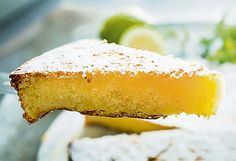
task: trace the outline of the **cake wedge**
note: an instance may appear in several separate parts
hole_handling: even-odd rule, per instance
[[[202,65],[181,60],[172,56],[162,56],[157,53],[129,48],[114,44],[109,44],[104,41],[92,40],[79,40],[79,41],[54,49],[30,60],[23,64],[10,74],[11,81],[11,85],[17,90],[22,107],[24,110],[24,118],[29,122],[34,122],[46,114],[51,111],[64,109],[73,111],[77,111],[83,114],[112,117],[158,118],[164,116],[183,113],[209,116],[216,113],[218,103],[221,96],[222,86],[222,78],[221,74],[209,70]]]
[[[200,130],[199,132],[194,131],[182,130],[165,130],[167,131],[149,132],[145,132],[139,135],[129,135],[125,134],[115,135],[109,135],[97,138],[85,138],[73,140],[68,146],[69,156],[71,161],[109,161],[113,160],[118,161],[176,161],[180,160],[191,161],[219,161],[223,160],[232,161],[236,160],[236,155],[231,154],[236,152],[235,145],[236,140],[235,137],[235,131],[226,131],[214,132],[210,131],[204,132]]]

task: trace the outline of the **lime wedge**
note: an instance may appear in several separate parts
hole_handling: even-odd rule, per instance
[[[156,52],[160,54],[163,54],[164,52],[163,41],[161,36],[157,30],[149,26],[143,26],[137,25],[129,28],[125,31],[124,32],[122,35],[119,43],[122,45],[135,48],[138,49],[147,50]]]
[[[133,16],[125,14],[118,14],[113,16],[112,16],[105,21],[103,26],[102,27],[100,31],[99,37],[102,39],[106,39],[109,43],[114,42],[118,44],[121,36],[124,31],[128,28],[134,25],[144,25],[145,23],[144,21]]]

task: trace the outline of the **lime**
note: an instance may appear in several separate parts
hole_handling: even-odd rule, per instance
[[[121,35],[120,42],[118,42],[122,45],[135,48],[138,49],[147,50],[157,52],[161,54],[163,54],[163,44],[164,44],[161,36],[157,30],[149,26],[145,26],[135,25],[137,26],[133,26],[124,31],[125,32]]]
[[[118,14],[113,16],[112,16],[105,21],[103,26],[102,27],[100,31],[99,37],[102,39],[106,39],[109,43],[114,42],[118,44],[121,36],[124,31],[128,28],[134,25],[144,25],[145,23],[144,21],[133,16],[125,14]]]

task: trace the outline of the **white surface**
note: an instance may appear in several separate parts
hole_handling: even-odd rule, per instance
[[[43,136],[42,141],[37,157],[38,161],[66,161],[68,158],[67,151],[67,147],[70,141],[71,141],[77,137],[82,133],[84,126],[85,121],[85,117],[77,112],[73,112],[65,111],[58,116]]]
[[[105,135],[109,135],[116,134],[117,132],[107,129],[99,127],[93,126],[86,126],[85,128],[85,116],[82,115],[77,112],[63,111],[54,121],[49,128],[44,134],[42,140],[37,156],[37,161],[67,161],[69,156],[68,155],[68,146],[70,142],[78,138],[89,137],[99,137]]]

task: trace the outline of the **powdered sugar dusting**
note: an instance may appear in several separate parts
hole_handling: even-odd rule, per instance
[[[172,77],[176,77],[177,78],[181,77],[185,74],[192,75],[207,75],[211,73],[208,69],[201,65],[194,63],[186,62],[172,56],[161,56],[156,53],[148,51],[138,50],[114,44],[109,44],[104,41],[92,40],[82,40],[57,48],[32,59],[19,67],[11,74],[20,74],[40,72],[40,73],[61,72],[81,72],[85,74],[88,72],[93,73],[99,69],[102,73],[115,72],[119,72],[122,74],[129,72],[135,74],[139,72],[155,72],[161,74],[168,74]]]

